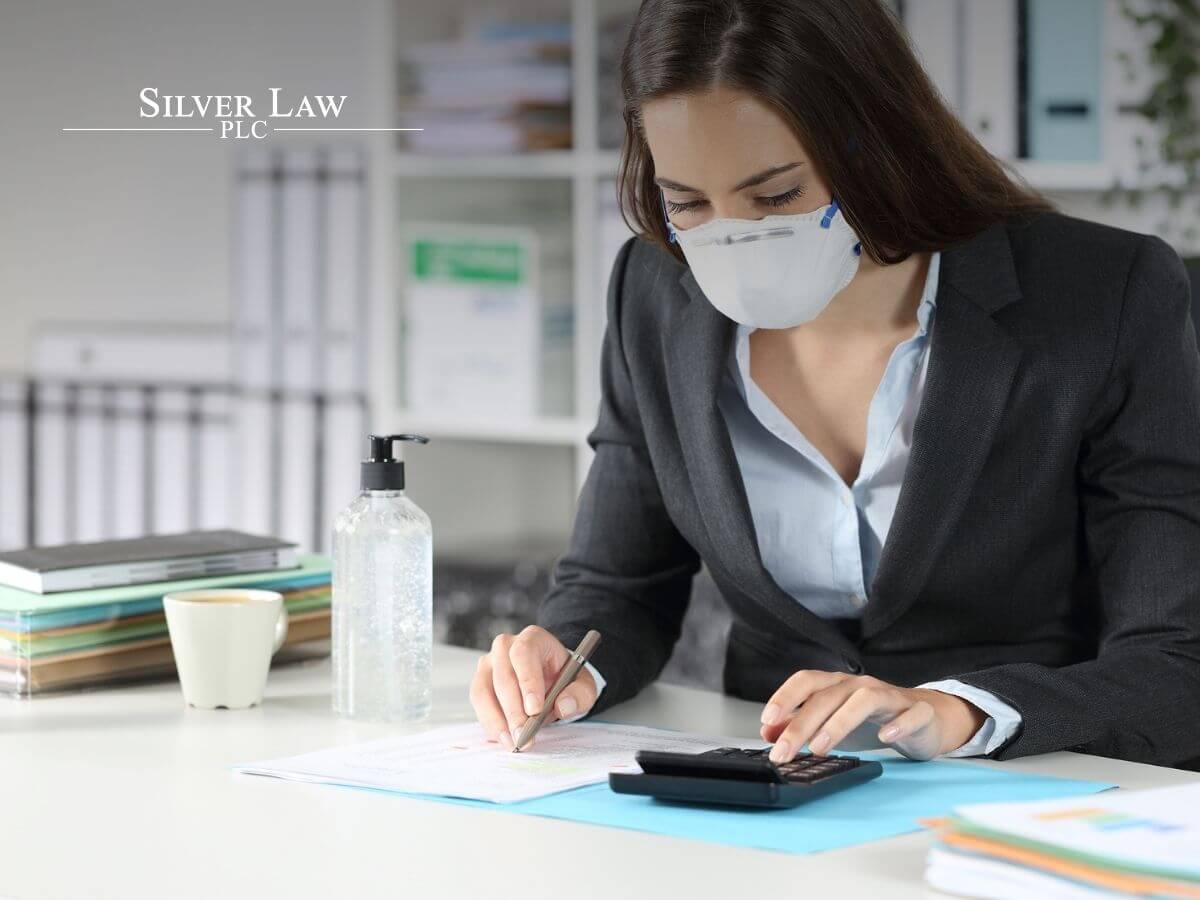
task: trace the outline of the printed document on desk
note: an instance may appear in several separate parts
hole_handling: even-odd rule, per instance
[[[557,724],[541,729],[532,746],[515,754],[486,739],[478,723],[450,726],[420,733],[313,752],[297,756],[236,766],[235,771],[292,780],[507,803],[527,800],[606,781],[610,771],[638,771],[633,755],[639,750],[697,753],[722,746],[763,747],[764,742],[730,738],[708,737],[645,727],[592,722]]]

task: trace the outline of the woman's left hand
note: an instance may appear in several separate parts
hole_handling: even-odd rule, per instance
[[[790,677],[774,694],[763,709],[761,734],[764,740],[774,743],[769,759],[777,763],[791,760],[805,743],[815,755],[825,755],[838,745],[848,750],[863,750],[889,746],[911,759],[925,760],[953,751],[968,741],[986,720],[986,715],[974,705],[956,696],[935,690],[897,687],[873,677],[803,669]]]

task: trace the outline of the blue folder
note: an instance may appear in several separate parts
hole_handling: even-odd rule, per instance
[[[728,809],[664,803],[650,798],[613,793],[606,784],[593,785],[527,801],[503,804],[419,794],[404,796],[627,829],[729,845],[801,854],[850,846],[921,830],[919,820],[947,815],[958,805],[995,801],[1024,801],[1084,795],[1110,789],[1113,784],[1025,774],[1017,768],[983,766],[966,762],[911,762],[885,753],[859,755],[881,759],[885,768],[881,778],[787,810]]]
[[[1102,50],[1102,19],[1107,5],[1094,0],[1031,0],[1029,7],[1029,69],[1028,100],[1029,156],[1039,160],[1072,161],[1099,161],[1101,156]]]

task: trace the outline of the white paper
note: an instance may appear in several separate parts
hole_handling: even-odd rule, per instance
[[[477,723],[445,727],[423,733],[313,752],[293,757],[235,766],[235,771],[299,781],[325,783],[507,803],[517,802],[607,780],[609,771],[639,771],[633,755],[639,750],[697,753],[723,746],[764,747],[761,741],[703,736],[644,727],[598,723],[561,723],[542,728],[531,747],[517,754],[487,740]]]
[[[1056,852],[1084,854],[1109,864],[1133,867],[1160,874],[1171,872],[1176,877],[1200,878],[1200,783],[1146,790],[1105,793],[1093,796],[1023,803],[988,803],[957,807],[955,814],[973,824],[1003,835],[1038,842]]]
[[[998,860],[945,850],[936,846],[929,851],[925,877],[928,885],[938,891],[963,897],[1003,900],[1020,897],[1042,900],[1101,900],[1114,897],[1113,893],[1100,889],[1094,889],[1080,882],[1070,881],[1045,872]]]

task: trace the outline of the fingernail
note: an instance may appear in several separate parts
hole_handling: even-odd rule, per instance
[[[578,705],[574,698],[570,696],[564,696],[559,699],[558,706],[558,712],[561,718],[567,718],[576,712]]]
[[[880,734],[881,741],[890,741],[899,734],[899,727],[895,725],[889,725],[882,730]]]
[[[779,741],[773,747],[769,755],[771,761],[777,763],[782,763],[788,761],[792,755],[792,749],[790,743],[786,741]]]
[[[499,742],[505,750],[511,751],[515,747],[512,737],[506,732],[501,732],[499,736]]]
[[[771,703],[765,707],[761,716],[761,723],[768,725],[774,724],[778,720],[781,710],[777,704]]]
[[[829,735],[822,731],[819,735],[810,742],[810,748],[814,754],[821,755],[828,749],[831,742]]]
[[[536,715],[540,710],[540,705],[537,697],[532,691],[525,694],[524,700],[525,708],[528,715]]]

